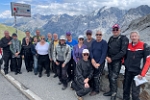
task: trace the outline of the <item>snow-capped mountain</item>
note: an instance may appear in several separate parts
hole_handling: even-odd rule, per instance
[[[117,8],[113,7],[107,8],[109,7],[103,7],[92,12],[86,15],[81,15],[71,16],[66,14],[60,15],[43,15],[37,14],[33,16],[30,18],[21,18],[17,19],[17,25],[18,29],[23,30],[30,30],[33,35],[36,29],[40,29],[41,31],[41,33],[46,34],[49,32],[53,33],[55,32],[59,34],[59,35],[62,34],[66,33],[68,31],[73,32],[71,33],[76,34],[73,36],[77,36],[80,34],[84,34],[86,30],[91,29],[95,33],[96,30],[102,30],[103,33],[107,33],[106,35],[110,34],[112,25],[116,23],[120,24],[121,28],[123,29],[122,32],[126,32],[124,31],[128,30],[128,26],[130,25],[132,20],[142,17],[146,15],[150,14],[150,7],[146,5],[143,5],[136,8],[133,8],[128,10],[124,10]],[[8,21],[4,23],[13,26],[13,21]]]

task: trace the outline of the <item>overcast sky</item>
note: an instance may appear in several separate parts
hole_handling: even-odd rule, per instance
[[[87,14],[90,13],[95,10],[99,9],[104,6],[111,7],[119,7],[121,9],[126,9],[133,8],[137,7],[141,5],[149,5],[150,7],[150,0],[0,0],[0,18],[9,18],[11,17],[10,10],[10,2],[14,2],[30,4],[32,8],[32,14],[36,14],[37,13],[45,15],[54,14],[63,14],[65,13],[71,15]]]

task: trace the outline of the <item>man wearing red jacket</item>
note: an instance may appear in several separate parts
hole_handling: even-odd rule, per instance
[[[131,32],[130,37],[132,41],[130,44],[129,42],[128,49],[127,53],[125,57],[125,61],[124,63],[126,68],[125,72],[125,76],[123,88],[123,100],[130,100],[130,89],[132,86],[132,100],[140,100],[139,97],[140,90],[140,86],[136,86],[134,81],[134,77],[138,75],[139,80],[140,79],[145,76],[145,75],[149,68],[150,64],[150,47],[145,43],[141,41],[140,41],[138,32]]]

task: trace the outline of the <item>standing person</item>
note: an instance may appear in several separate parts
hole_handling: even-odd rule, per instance
[[[0,71],[1,69],[1,65],[3,64],[2,53],[2,49],[0,47]]]
[[[56,78],[58,75],[57,74],[57,70],[56,65],[54,61],[52,55],[53,57],[53,53],[55,47],[57,47],[55,46],[59,44],[58,35],[57,33],[54,33],[53,36],[54,39],[53,40],[49,46],[49,58],[52,63],[52,71],[53,71],[55,75],[52,77]]]
[[[62,90],[65,90],[67,88],[68,84],[67,79],[67,75],[68,63],[71,57],[71,51],[70,46],[66,44],[66,40],[65,36],[60,36],[60,41],[58,45],[57,44],[53,52],[53,59],[56,65],[57,69],[57,74],[59,78],[60,81],[59,86],[62,82],[63,86]]]
[[[82,59],[78,61],[77,66],[75,71],[76,71],[75,79],[74,80],[72,84],[71,82],[71,88],[73,88],[76,92],[77,97],[78,95],[78,100],[83,100],[83,99],[82,97],[88,93],[90,92],[90,87],[89,82],[92,78],[93,74],[93,68],[91,62],[88,58],[90,54],[88,49],[84,49],[82,52]]]
[[[41,30],[36,30],[36,35],[32,38],[36,37],[38,39],[38,43],[39,42],[41,38],[40,31]]]
[[[84,44],[86,45],[88,50],[90,50],[92,42],[96,39],[93,39],[92,36],[92,31],[91,30],[87,30],[86,34],[87,38],[87,39],[84,40]]]
[[[71,50],[71,58],[68,64],[68,81],[69,83],[72,79],[73,81],[74,75],[74,71],[73,62],[74,64],[73,55],[73,47],[79,43],[75,40],[71,38],[73,37],[72,36],[70,32],[67,32],[66,35],[67,40],[66,43],[67,44],[70,46]]]
[[[137,32],[131,32],[130,37],[132,42],[128,44],[128,49],[127,53],[125,57],[125,61],[124,63],[126,68],[125,73],[125,77],[123,87],[123,100],[130,100],[130,90],[132,87],[132,100],[140,100],[139,97],[140,90],[140,86],[136,86],[135,84],[134,77],[138,75],[138,78],[141,79],[143,78],[141,77],[144,77],[149,68],[150,64],[150,47],[145,43],[141,41],[140,42],[139,33]],[[140,63],[143,62],[143,64]],[[141,67],[142,65],[142,69]]]
[[[31,50],[32,42],[31,44],[30,39],[31,38],[27,37],[25,39],[25,44],[22,45],[22,49],[24,57],[25,64],[27,72],[32,72],[33,64],[33,58]]]
[[[12,65],[14,69],[15,73],[15,75],[19,74],[17,73],[22,74],[21,70],[22,62],[22,58],[20,53],[21,51],[21,40],[20,42],[17,38],[17,34],[13,33],[12,35],[13,39],[11,41],[10,50],[12,53]]]
[[[110,37],[108,44],[108,50],[106,59],[108,63],[109,79],[110,86],[108,87],[110,87],[110,91],[105,93],[104,92],[104,96],[111,96],[111,100],[116,100],[117,86],[117,80],[121,67],[121,63],[122,59],[126,53],[127,49],[127,48],[129,41],[127,37],[120,34],[120,29],[118,24],[115,24],[112,28],[113,36]]]
[[[50,75],[50,65],[49,67],[50,63],[48,54],[49,44],[46,42],[45,37],[46,36],[41,36],[41,38],[40,42],[38,42],[35,48],[36,48],[38,54],[38,58],[39,72],[39,77],[42,77],[42,74],[43,68],[46,68],[46,73],[48,78]]]
[[[28,37],[30,40],[31,43],[33,40],[30,34],[30,31],[26,31],[25,33],[26,35],[27,36],[22,39],[22,45],[25,45],[26,44],[26,40],[24,40]]]
[[[10,50],[10,46],[12,38],[12,36],[11,38],[8,31],[4,31],[4,35],[6,35],[1,39],[0,44],[0,46],[3,50],[3,55],[4,65],[4,69],[5,75],[8,74],[9,62],[11,60],[12,56],[12,54]],[[13,66],[10,66],[10,70],[13,71],[15,70],[11,67]]]
[[[31,47],[31,51],[33,56],[34,64],[34,74],[37,75],[38,73],[38,56],[37,52],[35,48],[37,44],[38,41],[36,37],[33,38],[33,43]]]
[[[49,33],[47,35],[47,40],[46,40],[50,45],[52,41],[52,35],[53,34]]]
[[[105,60],[107,53],[108,46],[106,41],[102,39],[102,33],[101,31],[97,31],[96,34],[96,40],[92,43],[91,48],[91,61],[94,68],[92,83],[93,83],[92,86],[92,92],[89,94],[92,96],[98,94],[100,89],[100,81],[101,77],[105,64]]]
[[[82,59],[82,54],[83,50],[87,48],[87,46],[83,44],[84,40],[84,36],[83,35],[79,35],[78,38],[78,44],[73,47],[73,60],[74,58],[73,67],[74,67],[72,72],[73,76],[73,80],[74,78],[75,72],[75,68],[78,61]]]

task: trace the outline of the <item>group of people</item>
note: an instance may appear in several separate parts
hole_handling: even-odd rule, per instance
[[[138,78],[141,79],[144,77],[149,68],[150,64],[150,47],[145,43],[140,40],[138,32],[134,31],[130,34],[131,43],[129,43],[129,39],[124,35],[120,35],[121,31],[119,25],[115,24],[112,28],[112,32],[113,34],[107,43],[102,37],[103,35],[101,31],[96,31],[96,39],[92,38],[92,31],[87,29],[86,34],[86,40],[83,35],[78,35],[78,41],[72,39],[72,34],[69,32],[66,33],[66,35],[61,35],[58,39],[58,34],[54,33],[55,34],[48,33],[47,37],[40,35],[40,31],[36,29],[36,35],[32,38],[29,31],[26,31],[26,37],[22,39],[22,44],[18,39],[15,33],[11,37],[8,31],[5,31],[4,34],[5,35],[0,41],[0,46],[3,50],[4,70],[5,74],[8,74],[9,64],[9,60],[11,61],[10,70],[15,72],[16,75],[22,73],[21,71],[22,59],[24,59],[25,64],[27,72],[31,72],[34,68],[34,74],[42,77],[43,68],[49,78],[51,70],[55,75],[53,76],[54,78],[58,77],[60,82],[58,84],[63,86],[62,90],[65,90],[67,87],[69,82],[71,81],[70,86],[75,92],[79,100],[83,100],[83,96],[91,92],[90,95],[91,96],[98,94],[100,91],[100,80],[105,66],[105,62],[108,62],[109,82],[110,91],[103,94],[105,96],[111,96],[111,100],[116,100],[117,88],[117,79],[120,72],[121,67],[124,63],[126,69],[125,74],[123,86],[123,100],[130,100],[130,89],[132,86],[132,100],[139,100],[140,86],[136,86],[134,80],[133,82],[134,77],[138,75]]]

